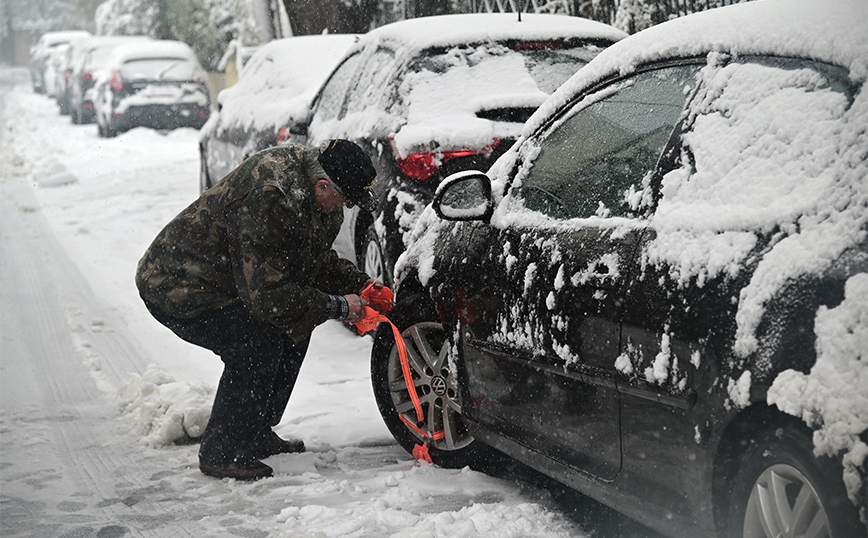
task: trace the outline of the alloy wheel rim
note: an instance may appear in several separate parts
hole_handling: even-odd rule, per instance
[[[448,362],[449,347],[443,325],[435,322],[423,322],[411,326],[402,333],[407,350],[415,388],[424,413],[424,420],[420,424],[404,379],[397,349],[393,344],[389,359],[388,382],[393,404],[399,415],[427,433],[443,431],[443,438],[428,441],[428,445],[444,451],[460,450],[474,441],[464,426],[457,384]],[[411,429],[407,429],[422,443],[427,438]]]
[[[829,538],[831,534],[828,516],[816,491],[807,478],[797,468],[784,464],[776,464],[766,469],[758,478],[753,487],[746,507],[743,532],[744,538]]]
[[[370,277],[375,278],[384,283],[384,268],[383,257],[378,244],[373,240],[369,240],[366,247],[365,256],[365,271]]]

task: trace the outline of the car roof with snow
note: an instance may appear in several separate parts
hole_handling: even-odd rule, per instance
[[[530,40],[539,39],[550,39],[554,36],[616,41],[624,38],[626,34],[609,25],[586,19],[564,15],[522,14],[520,22],[516,13],[476,13],[433,16],[403,20],[374,29],[367,33],[353,50],[360,49],[372,42],[385,41],[398,41],[411,52],[434,47],[444,47],[458,44],[516,39]]]
[[[42,35],[37,43],[37,47],[51,47],[61,43],[65,43],[73,39],[78,39],[92,36],[89,32],[82,30],[74,30],[70,31],[62,31],[48,32]]]
[[[690,15],[651,27],[607,48],[555,92],[526,125],[525,133],[531,132],[542,121],[579,91],[605,79],[634,72],[641,65],[669,59],[703,57],[712,52],[722,52],[739,55],[779,56],[816,60],[848,68],[852,77],[864,81],[868,76],[868,3],[863,0],[766,0],[733,5]]]
[[[145,58],[171,58],[186,59],[194,62],[198,64],[198,60],[196,55],[190,46],[183,42],[170,40],[138,40],[131,42],[126,42],[118,45],[112,52],[108,65],[119,65],[131,60]]]

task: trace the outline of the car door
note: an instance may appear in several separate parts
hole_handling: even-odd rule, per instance
[[[834,137],[823,136],[847,109],[850,97],[847,75],[824,64],[781,58],[743,58],[711,64],[703,70],[702,85],[689,106],[688,120],[673,141],[674,160],[657,172],[659,200],[651,226],[642,239],[643,272],[633,274],[626,294],[619,381],[622,392],[622,438],[625,466],[634,482],[628,486],[646,496],[652,491],[666,509],[691,518],[713,508],[694,504],[708,498],[715,445],[730,417],[771,381],[762,378],[782,368],[809,369],[795,360],[814,348],[813,331],[790,323],[796,318],[784,315],[793,306],[816,312],[818,298],[805,293],[779,301],[768,289],[796,281],[804,263],[796,250],[789,250],[785,262],[755,279],[753,274],[775,244],[794,231],[761,223],[801,211],[792,183],[778,178],[807,176],[821,186],[835,154]],[[739,332],[756,319],[757,350],[749,355],[736,353]],[[811,147],[811,153],[787,152],[780,145],[780,140],[796,140],[792,147]],[[780,357],[764,352],[784,340],[792,351]],[[765,308],[775,312],[775,318],[761,319]],[[802,142],[815,132],[810,144]]]
[[[482,429],[606,481],[616,478],[621,468],[619,394],[616,379],[625,283],[638,268],[637,249],[647,223],[639,211],[644,177],[653,170],[680,114],[696,69],[691,66],[677,66],[644,72],[610,84],[570,106],[545,129],[522,146],[512,186],[488,226],[476,226],[469,237],[460,237],[468,263],[459,264],[457,309],[462,315],[469,417]]]

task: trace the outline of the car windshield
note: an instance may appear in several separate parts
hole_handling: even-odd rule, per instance
[[[124,63],[120,71],[122,77],[128,80],[160,80],[181,81],[192,80],[196,78],[196,65],[186,59],[180,58],[149,58],[132,60]]]

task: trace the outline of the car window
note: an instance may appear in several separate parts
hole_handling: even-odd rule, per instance
[[[187,59],[173,58],[150,58],[144,59],[132,60],[124,63],[120,70],[122,76],[126,79],[163,80],[191,80],[196,78],[197,70],[197,66]]]
[[[782,223],[798,221],[800,215],[814,214],[831,172],[846,162],[840,156],[840,133],[847,120],[855,92],[846,70],[811,61],[748,57],[726,62],[714,63],[702,70],[700,91],[688,106],[688,119],[681,136],[682,146],[677,153],[681,165],[663,177],[656,220],[677,219],[680,228],[730,230],[739,228],[797,230],[805,224],[789,226]],[[700,222],[683,216],[698,207],[704,217]]]
[[[384,48],[379,48],[365,62],[358,79],[354,86],[347,104],[347,113],[364,111],[371,107],[375,107],[379,109],[384,109],[388,107],[386,89],[393,87],[388,82],[394,71],[394,62],[395,56],[392,51]]]
[[[644,72],[621,80],[582,100],[544,136],[530,170],[517,186],[515,194],[525,207],[559,219],[618,216],[628,216],[630,212],[627,195],[631,190],[638,190],[645,175],[652,171],[680,116],[699,67],[695,65],[680,65]]]
[[[312,119],[312,123],[334,119],[340,114],[347,91],[350,84],[360,57],[358,52],[343,62],[335,71],[326,83],[321,92],[316,106],[316,110]]]

